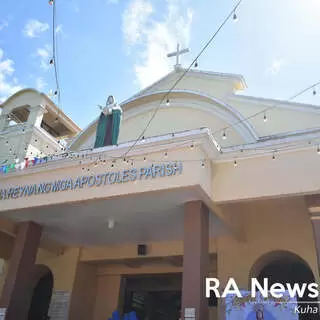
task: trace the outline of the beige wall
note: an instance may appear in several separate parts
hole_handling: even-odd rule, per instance
[[[212,163],[212,168],[208,164],[205,169],[201,168],[201,159],[208,157],[202,145],[192,150],[188,147],[168,151],[168,158],[164,159],[165,148],[160,152],[149,153],[146,158],[159,162],[174,160],[183,160],[183,174],[159,179],[144,180],[136,185],[132,183],[116,184],[90,188],[85,188],[74,191],[59,192],[59,198],[55,192],[14,199],[1,200],[0,211],[19,209],[61,203],[67,203],[86,200],[144,193],[142,192],[167,190],[171,188],[175,188],[199,185],[205,190],[213,202],[220,203],[235,201],[298,195],[308,193],[317,193],[320,188],[320,180],[314,173],[320,169],[319,156],[315,149],[302,150],[288,153],[276,154],[276,160],[272,160],[272,154],[266,154],[257,158],[237,159],[238,166],[234,168],[233,161],[221,163],[221,162]],[[66,159],[59,162],[36,167],[9,175],[3,176],[1,188],[7,188],[45,182],[52,182],[60,179],[71,178],[76,178],[83,175],[82,167],[88,166]],[[115,167],[111,169],[109,163],[104,167],[94,168],[92,164],[90,174],[102,173],[106,171],[119,171],[128,169],[122,161],[118,161]],[[137,168],[146,166],[142,156],[132,157]],[[300,163],[304,164],[303,169]]]
[[[206,126],[215,132],[227,127],[234,127],[228,129],[228,139],[221,141],[221,131],[214,136],[223,147],[249,143],[253,141],[241,141],[239,135],[235,133],[239,126],[234,126],[238,121],[229,117],[222,116],[226,109],[226,104],[236,111],[231,111],[233,117],[237,113],[249,119],[248,121],[258,137],[262,137],[315,128],[319,128],[320,114],[313,105],[299,105],[288,102],[284,102],[253,98],[235,95],[233,89],[236,85],[233,79],[209,77],[203,74],[189,74],[176,85],[176,90],[185,90],[186,92],[180,93],[178,99],[174,93],[170,95],[170,107],[161,106],[152,124],[145,133],[146,137]],[[136,100],[131,100],[126,104],[122,105],[124,111],[119,140],[121,142],[131,141],[140,135],[140,128],[144,128],[151,116],[149,109],[158,108],[163,95],[156,92],[167,91],[180,75],[174,72],[161,81],[142,93],[142,97],[136,96]],[[92,123],[71,148],[75,150],[93,147],[95,137],[96,125]],[[203,100],[204,95],[212,99],[206,111],[194,110],[190,109],[190,105],[199,110],[205,104]],[[131,113],[139,109],[143,111],[137,117],[127,118]],[[270,109],[265,113],[269,120],[266,124],[263,120],[263,110]],[[200,95],[190,97],[189,90]],[[214,109],[218,110],[217,114],[211,115]],[[182,99],[184,99],[179,108],[177,106]],[[251,117],[255,114],[261,112],[259,116]],[[222,104],[214,102],[217,98]],[[143,94],[150,94],[145,98]],[[247,121],[241,123],[247,125]],[[183,121],[176,121],[183,118]]]
[[[38,256],[37,254],[36,264],[41,264],[45,265],[50,268],[54,276],[54,290],[64,290],[70,292],[72,291],[76,274],[77,266],[79,259],[80,248],[70,248],[65,251],[63,255],[58,256],[54,254],[45,251],[41,249],[38,250]]]
[[[208,94],[208,95],[215,96],[220,98],[225,97],[233,92],[233,81],[229,79],[214,79],[210,77],[202,75],[189,74],[176,84],[175,82],[181,77],[181,73],[173,73],[167,78],[157,84],[153,85],[150,89],[145,91],[144,94],[159,91],[164,91],[170,89],[174,84],[176,90],[180,90],[179,89],[196,91]]]
[[[239,204],[239,209],[245,213],[244,220],[247,238],[245,243],[239,243],[230,238],[226,237],[218,238],[217,246],[218,254],[218,277],[224,286],[228,278],[233,277],[240,288],[248,289],[250,273],[251,269],[260,257],[267,253],[274,251],[288,251],[296,254],[302,258],[310,267],[318,283],[319,277],[313,233],[311,223],[308,212],[302,199],[281,199],[273,201],[263,201]]]
[[[240,243],[229,237],[221,237],[217,239],[217,250],[218,260],[217,275],[223,288],[230,277],[235,278],[239,287],[243,289],[248,289],[250,273],[252,268],[260,257],[270,252],[277,251],[288,251],[296,254],[302,258],[310,267],[315,277],[316,282],[319,282],[319,275],[312,227],[308,212],[302,199],[281,199],[272,201],[270,200],[255,202],[238,204],[239,210],[243,215],[242,219],[246,233],[246,242]],[[222,300],[218,309],[219,320],[224,319],[224,311],[223,302]]]
[[[262,136],[274,135],[276,133],[286,133],[291,131],[311,129],[312,128],[319,128],[320,116],[319,112],[311,111],[313,109],[301,109],[296,105],[292,105],[288,102],[283,104],[275,102],[267,104],[258,98],[254,102],[250,101],[248,102],[244,99],[240,99],[243,101],[237,101],[237,97],[228,101],[231,105],[241,112],[245,117],[249,117],[259,112],[261,114],[250,119],[250,122],[259,135]],[[277,104],[278,108],[274,107],[266,113],[268,119],[268,123],[264,123],[263,118],[264,114],[263,111]],[[284,104],[290,107],[284,108]],[[290,121],[286,120],[290,118]]]
[[[97,282],[97,293],[94,312],[94,320],[103,320],[108,319],[117,308],[118,301],[119,297],[121,276],[119,275],[112,275],[106,276],[98,277]]]
[[[243,160],[238,159],[238,167],[234,168],[231,154],[229,163],[214,163],[211,171],[211,165],[201,170],[199,161],[206,157],[218,157],[214,148],[210,145],[212,152],[204,153],[203,145],[209,146],[207,139],[200,148],[191,151],[186,141],[184,149],[172,148],[169,153],[169,159],[185,160],[183,174],[166,180],[150,180],[134,186],[130,183],[73,191],[60,192],[59,197],[54,193],[2,201],[0,211],[22,209],[48,205],[75,202],[151,191],[157,191],[184,186],[201,185],[211,199],[217,203],[307,193],[318,192],[320,188],[320,181],[315,173],[319,171],[319,157],[314,150],[304,150],[280,155],[275,162],[271,160],[271,154]],[[246,242],[240,243],[229,236],[225,236],[210,240],[210,252],[217,253],[218,258],[217,275],[223,283],[230,277],[235,277],[240,287],[247,288],[250,271],[255,262],[265,253],[278,250],[286,250],[297,254],[309,264],[317,280],[319,279],[312,228],[309,216],[303,201],[298,199],[281,199],[237,204],[228,214],[229,219],[241,221],[246,234]],[[98,247],[74,248],[69,248],[63,255],[57,256],[39,249],[36,263],[48,266],[54,274],[54,289],[73,292],[69,319],[77,319],[79,312],[86,315],[93,314],[95,320],[104,320],[111,316],[111,312],[117,307],[121,275],[125,274],[140,273],[172,272],[172,266],[158,265],[134,269],[124,266],[95,268],[78,262],[101,263],[112,260],[137,258],[135,244]],[[172,100],[170,108],[161,108],[145,136],[153,136],[205,126],[215,131],[235,121],[211,114],[213,108],[223,109],[226,108],[213,102],[204,110],[204,102],[195,97],[191,99],[186,95]],[[42,166],[3,176],[1,182],[1,188],[56,180],[61,178],[82,176],[82,164],[67,159]],[[259,135],[263,135],[315,127],[319,122],[319,114],[309,112],[292,111],[288,109],[279,110],[275,108],[269,115],[270,121],[264,123],[262,118],[256,117],[252,123]],[[201,92],[221,99],[235,107],[246,117],[266,107],[260,101],[255,104],[232,100],[232,89],[229,81],[212,81],[205,77],[190,76],[181,81],[177,88]],[[120,136],[120,142],[131,141],[142,132],[138,129],[145,126],[152,114],[150,107],[158,107],[159,97],[151,96],[144,104],[140,113],[133,109],[124,114]],[[149,243],[149,257],[158,257],[179,255],[183,254],[183,242]],[[27,102],[35,106],[46,103],[33,93],[27,93],[7,103],[8,110]],[[149,159],[163,161],[164,150],[171,145],[149,145],[139,156],[141,161],[145,151]],[[74,149],[81,149],[92,145],[95,135],[94,125],[85,132],[76,144]],[[221,141],[221,132],[216,138],[223,146],[243,144],[243,139],[233,129],[228,131],[228,139]],[[0,256],[9,258],[10,240],[0,235]],[[154,86],[152,90],[165,90],[176,80],[177,74]],[[17,147],[20,141],[16,135],[7,134],[11,144]],[[116,171],[126,169],[125,165],[117,163]],[[135,160],[137,167],[146,165]],[[0,276],[0,290],[3,282],[4,276]],[[7,146],[0,145],[0,150],[7,150]]]
[[[318,282],[319,276],[312,228],[308,212],[306,209],[304,201],[300,199],[279,199],[272,201],[265,201],[237,204],[233,210],[229,209],[229,214],[240,214],[246,233],[246,242],[240,243],[227,236],[217,238],[215,243],[213,239],[210,251],[216,251],[218,259],[216,275],[221,281],[223,287],[229,277],[234,277],[241,288],[248,289],[250,271],[260,257],[267,253],[275,251],[289,251],[301,257],[310,267]],[[107,289],[117,280],[120,286],[119,274],[138,273],[173,272],[171,267],[157,266],[139,269],[131,269],[122,265],[112,268],[99,268],[98,272],[102,278],[99,288],[104,288],[105,301],[108,296]],[[83,252],[82,259],[87,259],[92,261],[96,259],[119,259],[120,255],[124,258],[133,258],[135,250],[129,245],[124,246],[106,247],[100,248],[86,248]],[[166,255],[182,253],[183,247],[181,242],[171,243],[167,242],[162,244],[153,244],[153,248],[159,248],[150,255],[157,255],[156,252]],[[112,307],[116,306],[118,291],[114,290],[111,297],[107,300],[113,302]],[[210,311],[211,319],[216,319],[218,310],[214,308]],[[113,308],[96,304],[96,311],[105,308]],[[98,295],[103,292],[99,290]],[[99,311],[101,315],[104,311]]]
[[[320,189],[320,181],[319,176],[314,172],[319,172],[320,166],[319,156],[314,148],[301,150],[287,153],[275,153],[276,159],[272,161],[272,152],[266,153],[262,156],[254,158],[242,159],[237,159],[238,166],[234,168],[233,161],[226,163],[216,163],[213,168],[214,174],[211,198],[217,203],[245,200],[291,196],[306,194],[318,193]]]
[[[236,122],[238,118],[229,118],[234,115],[222,108],[216,102],[199,101],[195,98],[191,99],[183,99],[183,96],[175,99],[170,103],[170,107],[166,107],[162,108],[157,112],[156,119],[144,134],[145,138],[174,133],[195,129],[204,128],[209,128],[213,132],[220,130],[224,128],[228,127],[228,120]],[[125,112],[121,124],[121,128],[119,136],[119,143],[124,143],[133,140],[141,134],[140,128],[145,128],[154,112],[155,102],[150,98],[151,101]],[[85,150],[94,146],[96,134],[96,125],[91,126],[73,146],[72,144],[72,150]],[[228,130],[228,140],[222,140],[222,133],[216,134],[215,139],[220,145],[227,146],[242,144],[246,142],[236,130]],[[184,118],[182,122],[176,120]]]
[[[97,294],[95,307],[94,320],[104,320],[111,316],[112,312],[117,309],[119,300],[121,275],[146,274],[152,274],[173,273],[182,272],[182,268],[163,263],[164,264],[156,263],[157,264],[144,265],[138,268],[132,268],[121,265],[107,266],[98,268],[97,287]],[[217,308],[210,308],[210,320],[217,320]],[[210,276],[216,276],[215,263],[210,266],[211,271]]]
[[[194,186],[200,185],[209,195],[211,192],[211,171],[209,166],[205,169],[201,168],[201,164],[197,161],[187,161],[190,160],[203,158],[203,151],[200,146],[191,150],[189,145],[185,147],[169,151],[165,149],[160,152],[153,152],[148,159],[152,159],[155,163],[184,160],[182,173],[173,175],[159,179],[142,179],[140,183],[134,184],[134,182],[107,184],[93,187],[86,186],[75,190],[69,190],[62,192],[52,192],[12,199],[1,200],[0,212],[10,210],[44,206],[52,204],[58,204],[76,202],[101,198],[102,199],[133,194],[140,194],[146,192],[168,190],[168,189]],[[12,175],[9,174],[2,177],[1,189],[26,185],[40,184],[46,182],[52,183],[60,179],[76,179],[83,176],[82,167],[90,168],[88,175],[104,173],[108,171],[116,172],[124,170],[128,170],[128,166],[121,160],[118,160],[113,169],[110,161],[104,166],[100,166],[96,169],[91,163],[91,166],[81,164],[77,161],[66,159],[59,162],[31,168]],[[151,163],[144,163],[142,155],[138,159],[132,158],[135,162],[135,168],[151,167]],[[168,157],[164,159],[164,151],[168,151]]]
[[[225,236],[210,240],[210,252],[217,252],[217,267],[212,274],[220,279],[223,286],[228,278],[234,277],[241,288],[248,289],[250,271],[260,257],[266,253],[274,251],[288,251],[296,254],[306,261],[315,275],[316,281],[319,281],[318,269],[312,228],[308,212],[303,199],[293,198],[240,203],[229,205],[228,216],[236,215],[240,216],[246,235],[246,241],[242,243],[236,241],[229,236]],[[54,275],[54,289],[59,290],[67,290],[72,293],[70,312],[70,319],[77,319],[79,312],[88,315],[93,314],[95,320],[106,320],[117,307],[119,296],[121,275],[136,274],[181,272],[183,268],[164,263],[149,264],[141,258],[142,266],[130,267],[123,264],[110,265],[111,260],[132,259],[136,258],[136,246],[132,244],[83,248],[82,252],[79,248],[68,249],[63,255],[57,256],[39,249],[37,263],[46,265],[51,269]],[[149,257],[162,257],[179,255],[183,254],[183,243],[179,241],[149,243]],[[213,308],[210,312],[212,319],[216,319],[217,308]],[[93,264],[100,264],[97,268]]]
[[[93,314],[95,305],[97,290],[97,275],[96,277],[97,270],[96,266],[91,265],[83,263],[79,263],[77,269],[73,288],[72,295],[69,312],[69,320],[92,319]],[[105,316],[104,320],[108,318]]]
[[[83,248],[80,260],[86,262],[103,261],[103,260],[107,261],[123,259],[128,259],[137,258],[137,249],[136,244],[124,244],[122,245],[116,245],[91,247],[87,247]],[[158,257],[175,256],[183,254],[183,241],[164,241],[162,242],[152,242],[146,243],[148,246],[148,255],[146,258]],[[216,239],[211,237],[209,244],[209,249],[211,253],[216,252]],[[143,261],[144,257],[138,257]]]
[[[174,102],[172,102],[169,108],[160,109],[157,115],[157,119],[145,134],[145,137],[149,137],[162,135],[189,130],[203,128],[208,128],[212,130],[212,132],[223,129],[228,126],[227,122],[211,112],[214,109],[218,107],[214,104],[203,103],[202,108],[198,107],[195,100],[193,104],[187,100],[176,99]],[[152,109],[149,111],[145,111],[138,115],[127,119],[124,117],[119,137],[119,143],[132,140],[132,136],[139,136],[139,128],[145,128],[154,111]],[[244,143],[244,139],[239,136],[235,131],[229,131],[228,141],[222,141],[222,136],[221,134],[216,137],[218,143],[231,144],[239,144]],[[146,105],[144,110],[150,109],[151,105]],[[91,140],[91,144],[94,145],[94,140]],[[177,121],[177,119],[181,119],[181,121]]]

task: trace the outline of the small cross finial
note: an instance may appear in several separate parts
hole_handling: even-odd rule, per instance
[[[181,55],[189,52],[189,49],[188,48],[180,50],[180,45],[178,42],[177,46],[177,50],[174,52],[167,54],[167,56],[168,58],[176,56],[176,60],[175,69],[181,68],[180,59],[180,57]]]

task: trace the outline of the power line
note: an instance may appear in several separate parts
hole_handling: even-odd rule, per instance
[[[194,59],[187,69],[185,69],[181,76],[177,79],[173,85],[169,90],[169,91],[165,93],[162,99],[149,120],[147,124],[139,136],[130,147],[122,156],[122,157],[126,157],[128,153],[132,150],[141,139],[144,135],[146,131],[157,114],[163,103],[177,85],[185,76],[190,70],[198,60],[199,58],[204,52],[223,28],[230,18],[234,16],[235,12],[242,2],[244,0],[240,0],[234,7],[232,10],[224,20],[220,26],[207,42],[200,52],[198,54]]]
[[[265,114],[266,112],[290,101],[295,99],[308,91],[320,85],[320,81],[317,82],[299,91],[298,92],[291,96],[285,101],[278,102],[271,106],[253,114],[247,117],[218,130],[211,133],[213,136],[219,133],[224,132],[228,129],[245,122],[261,114]],[[136,139],[133,144],[126,153],[121,157],[125,157],[133,148],[142,137],[147,128],[144,129],[142,136],[141,134],[137,141]],[[314,139],[306,138],[302,140],[309,140],[309,143],[317,139],[320,139],[320,137],[318,138],[312,138]],[[269,150],[270,148],[257,147],[256,150],[265,150],[265,149]],[[171,88],[166,94],[164,98],[161,101],[163,102],[165,98],[173,89]],[[297,144],[291,145],[291,147],[297,146],[301,146],[301,142]],[[274,149],[278,151],[282,150],[281,146]],[[157,112],[159,109],[159,105],[156,110]],[[285,146],[282,148],[284,149],[287,147]],[[151,122],[152,121],[149,121],[149,126]],[[190,67],[189,69],[186,70],[190,70]]]
[[[278,106],[296,98],[313,88],[320,85],[320,81],[317,82],[301,90],[295,94],[290,97],[287,101],[283,101],[275,104],[265,109],[243,119],[224,128],[211,133],[213,137],[217,133],[224,131],[229,128],[233,127],[250,119],[257,116],[257,115],[262,114]],[[289,147],[291,148],[298,147],[302,145],[303,141],[308,140],[310,145],[314,141],[320,139],[320,137],[309,139],[311,138],[307,137],[294,144],[289,145],[291,146],[275,146],[273,152],[278,152],[285,149]],[[270,146],[266,147],[260,147],[258,146],[253,149],[256,150],[265,150],[268,152],[272,152],[272,148]],[[8,116],[15,119],[20,122],[20,120],[11,112]],[[6,155],[0,155],[0,158],[6,158],[11,157],[14,152],[10,153],[12,154]],[[78,152],[92,151],[92,147],[87,149],[81,150]],[[125,158],[125,156],[116,157],[110,158],[114,160],[117,159]],[[248,146],[248,144],[242,144],[235,147]],[[247,149],[243,148],[243,150],[252,151],[252,149]],[[128,150],[125,154],[126,155],[128,154]],[[137,142],[134,140],[133,144]],[[316,145],[319,143],[317,141]],[[14,150],[17,151],[19,150]]]
[[[67,153],[61,155],[55,155],[56,159],[51,156],[46,156],[42,158],[38,158],[36,162],[33,162],[33,160],[26,160],[22,163],[17,161],[16,164],[13,164],[15,170],[23,169],[28,166],[28,163],[32,163],[31,167],[40,165],[41,166],[45,165],[55,160],[60,160],[67,159],[72,160],[76,159],[82,166],[82,171],[90,171],[94,172],[95,169],[90,169],[91,165],[94,165],[94,167],[103,166],[109,166],[115,170],[117,169],[117,164],[119,164],[115,158],[105,157],[102,153],[98,154],[96,158],[93,159],[92,156],[88,156],[84,157],[84,155],[75,154],[71,155]],[[175,166],[180,163],[200,162],[202,169],[206,166],[207,161],[217,160],[211,157],[206,157],[194,159],[178,159],[170,159],[169,154],[166,150],[161,157],[160,155],[157,159],[151,158],[144,156],[136,156],[127,160],[124,159],[124,162],[127,166],[132,167],[136,164],[140,162],[146,163],[153,166],[155,164],[175,164]],[[232,162],[235,167],[239,166],[239,161],[245,160],[245,156],[241,158],[234,157],[233,159],[227,159],[228,162]],[[278,152],[272,151],[272,158],[270,154],[270,159],[276,160],[276,155],[278,155]],[[7,161],[0,163],[0,168],[7,165]],[[13,167],[9,164],[8,170],[12,171]],[[190,144],[190,149],[194,148],[194,144]],[[320,149],[318,145],[317,152],[320,155]],[[107,163],[108,159],[111,163]]]
[[[160,103],[155,110],[152,116],[144,129],[141,133],[138,139],[134,140],[133,143],[127,151],[120,157],[116,157],[116,159],[126,157],[128,153],[132,150],[140,139],[141,139],[153,120],[161,107],[162,104],[176,86],[189,71],[198,59],[204,52],[208,47],[224,26],[230,18],[232,16],[234,16],[235,12],[240,5],[243,0],[240,0],[232,10],[229,15],[225,18],[223,22],[217,30],[194,59],[188,68],[184,70],[183,74],[179,77],[170,89],[170,90],[165,93]],[[216,135],[218,133],[226,130],[237,125],[266,112],[278,106],[296,98],[311,89],[314,88],[320,84],[320,80],[318,82],[300,91],[292,96],[286,101],[278,103],[241,120],[225,127],[212,133],[212,135]],[[53,32],[52,36],[53,44],[53,62],[55,70],[55,75],[58,97],[60,101],[60,90],[58,72],[57,54],[56,37],[56,1],[53,1],[53,13],[52,18]],[[264,150],[265,148],[261,147],[257,147],[256,150]],[[282,148],[279,147],[275,149],[279,152]],[[300,142],[297,146],[302,144]],[[269,146],[267,150],[270,150]],[[5,156],[0,156],[1,157],[7,157]],[[310,141],[307,137],[306,139]]]
[[[250,147],[253,143],[238,145],[227,147],[223,147],[220,145],[221,149],[221,153],[225,153],[224,149],[229,149],[228,153],[235,152],[239,152],[243,153],[257,151],[265,151],[265,153],[276,153],[287,150],[292,150],[297,147],[301,147],[305,145],[305,141],[307,140],[310,146],[313,142],[315,146],[320,146],[320,135],[317,137],[305,137],[296,142],[292,141],[289,145],[284,145],[280,143],[278,145],[258,146],[259,141],[254,143],[257,146]],[[93,158],[97,155],[92,156],[90,153],[95,149],[92,148],[88,148],[77,151],[62,151],[62,153],[57,153],[58,151],[50,154],[46,154],[45,152],[41,152],[34,155],[38,157],[42,155],[47,157],[69,155],[80,155],[84,156],[84,152],[88,152],[85,156],[85,158]],[[19,150],[11,150],[10,154],[4,155],[5,154],[0,155],[0,159],[4,159],[9,158]],[[112,160],[124,159],[128,160],[128,158],[119,156],[113,157],[111,156],[107,159]],[[103,155],[103,152],[98,152],[99,157]],[[172,137],[173,136],[180,133],[171,133]],[[304,89],[299,92],[306,92],[306,89]],[[59,151],[61,152],[60,148],[63,146],[60,146]],[[235,148],[238,150],[231,150]],[[310,86],[308,89],[313,88]],[[212,137],[214,135],[211,133]]]
[[[56,89],[55,93],[57,93],[58,98],[59,112],[60,110],[61,97],[58,73],[58,60],[57,53],[56,34],[56,0],[54,0],[52,4],[53,8],[52,13],[52,39],[53,55],[53,59],[54,73],[55,77]]]

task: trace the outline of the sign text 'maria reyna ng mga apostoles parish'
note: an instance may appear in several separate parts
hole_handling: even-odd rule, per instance
[[[98,174],[85,175],[74,178],[70,178],[60,179],[53,181],[42,182],[33,184],[21,185],[0,189],[0,200],[12,199],[16,199],[40,194],[79,189],[86,187],[88,188],[131,182],[138,180],[142,180],[153,179],[161,177],[168,177],[182,174],[183,166],[182,162],[177,161],[161,164],[155,164],[149,167],[135,168],[131,168],[126,170],[116,171],[111,171]]]

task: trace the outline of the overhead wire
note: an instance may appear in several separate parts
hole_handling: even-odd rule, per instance
[[[154,119],[166,99],[174,89],[177,85],[186,75],[191,69],[194,65],[199,59],[200,57],[209,46],[219,33],[228,21],[234,14],[242,2],[244,0],[239,0],[230,13],[228,14],[219,27],[209,39],[201,50],[193,60],[189,67],[183,71],[182,75],[177,79],[169,90],[164,95],[161,100],[159,104],[154,111],[152,115],[144,128],[138,137],[125,153],[121,157],[126,157],[132,150],[145,134],[145,133]]]
[[[308,91],[313,88],[319,85],[320,85],[320,81],[317,82],[299,91],[287,99],[288,100],[278,102],[269,107],[268,107],[253,114],[238,121],[233,123],[226,126],[221,129],[212,132],[212,135],[215,135],[219,133],[224,132],[229,129],[233,128],[237,125],[241,124],[259,115],[265,114],[267,112],[291,101],[295,99]]]
[[[133,141],[132,145],[128,149],[122,156],[118,157],[111,158],[111,159],[126,158],[127,156],[141,139],[151,124],[163,103],[177,85],[186,75],[190,71],[193,66],[219,33],[227,22],[233,16],[235,12],[242,2],[244,0],[240,0],[234,7],[230,13],[223,21],[219,27],[215,32],[210,38],[205,45],[193,60],[187,69],[182,69],[184,70],[181,76],[176,80],[172,86],[164,95],[159,104],[153,113],[147,124],[137,139]],[[222,128],[212,133],[213,136],[220,132],[225,131],[230,128],[247,121],[261,114],[265,114],[266,112],[271,110],[282,104],[284,104],[294,99],[313,88],[320,85],[320,81],[319,81],[291,96],[287,101],[282,101],[275,104],[238,121]],[[56,86],[57,90],[58,102],[60,105],[60,90],[57,57],[56,29],[56,1],[53,1],[52,28],[53,54],[53,61],[55,76]],[[255,148],[255,150],[266,150],[270,151],[270,147],[266,148]],[[276,147],[277,152],[282,148]],[[313,141],[319,138],[315,138],[311,140]],[[309,142],[310,138],[306,138]],[[59,107],[58,112],[61,111]],[[286,146],[282,147],[286,149]],[[6,156],[0,156],[1,158]],[[251,149],[245,149],[248,150],[253,150]],[[241,145],[244,147],[245,145]]]
[[[58,101],[58,113],[60,112],[61,102],[61,93],[59,81],[58,66],[57,46],[56,35],[56,12],[57,12],[56,8],[56,4],[57,0],[54,0],[52,6],[53,6],[52,13],[52,52],[53,60],[54,72],[56,89],[55,93],[57,93]]]

